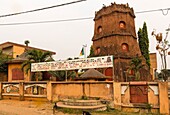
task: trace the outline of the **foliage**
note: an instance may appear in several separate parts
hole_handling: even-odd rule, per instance
[[[144,22],[142,30],[141,28],[139,28],[138,35],[139,46],[142,54],[146,60],[146,63],[150,69],[150,64],[149,49],[149,42],[147,28],[146,23]]]
[[[30,42],[29,41],[29,40],[25,40],[24,42],[27,47]]]
[[[94,57],[95,56],[94,52],[93,45],[91,45],[90,50],[90,55],[87,57]]]
[[[139,70],[145,66],[142,64],[142,58],[141,60],[138,56],[134,58],[133,58],[130,63],[130,68],[129,69],[134,71],[135,75],[135,79],[138,80],[140,80],[140,74]]]
[[[165,81],[167,81],[168,77],[170,77],[170,70],[166,69],[162,69],[158,76],[160,80],[163,79]]]
[[[49,72],[52,76],[56,77],[59,81],[65,81],[66,79],[74,79],[76,75],[75,75],[75,72],[74,71],[67,71],[67,73],[66,73],[66,71],[49,71]],[[66,75],[66,74],[68,74]]]
[[[28,60],[24,61],[21,66],[22,71],[26,71],[25,72],[27,75],[30,70],[31,68],[31,63],[36,62],[42,62],[53,61],[52,57],[52,53],[47,51],[48,52],[44,52],[40,50],[36,50],[32,49],[34,50],[28,50],[26,53],[26,58],[27,56]]]
[[[9,55],[3,54],[3,53],[0,49],[0,72],[5,72],[6,73],[8,69],[8,67],[6,63],[12,59]]]

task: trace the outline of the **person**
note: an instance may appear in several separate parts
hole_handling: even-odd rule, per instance
[[[58,107],[56,103],[56,101],[53,107],[53,114],[55,114],[55,110],[56,111]]]
[[[90,112],[86,111],[83,111],[83,115],[91,115]]]

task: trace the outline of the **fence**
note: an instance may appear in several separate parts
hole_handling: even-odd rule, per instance
[[[46,82],[0,82],[0,99],[6,99],[4,98],[13,99],[11,98],[22,100],[47,100],[52,102],[70,98],[75,99],[82,99],[82,97],[87,99],[88,98],[109,100],[109,101],[114,103],[114,108],[117,109],[125,111],[141,111],[144,109],[150,109],[154,113],[169,114],[169,109],[168,88],[168,83],[166,82],[124,82],[102,81],[77,81],[59,82],[55,82],[50,81]]]
[[[47,82],[1,82],[0,85],[0,99],[4,98],[13,99],[25,100],[28,99],[32,100],[36,98],[39,99],[37,98],[42,98],[47,100]]]

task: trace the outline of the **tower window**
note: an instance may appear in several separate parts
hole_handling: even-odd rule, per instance
[[[101,33],[102,31],[102,26],[99,26],[97,30],[98,30],[98,33]]]
[[[119,26],[122,30],[123,28],[124,30],[126,25],[124,21],[120,21],[119,24]]]
[[[123,42],[122,46],[121,46],[123,51],[129,51],[128,44],[124,43]]]
[[[96,51],[97,56],[100,52],[100,47],[97,47],[96,50]]]

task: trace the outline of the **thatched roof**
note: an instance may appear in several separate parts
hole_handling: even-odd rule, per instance
[[[94,69],[90,69],[88,70],[77,79],[105,79],[110,78],[106,76],[98,71]]]

